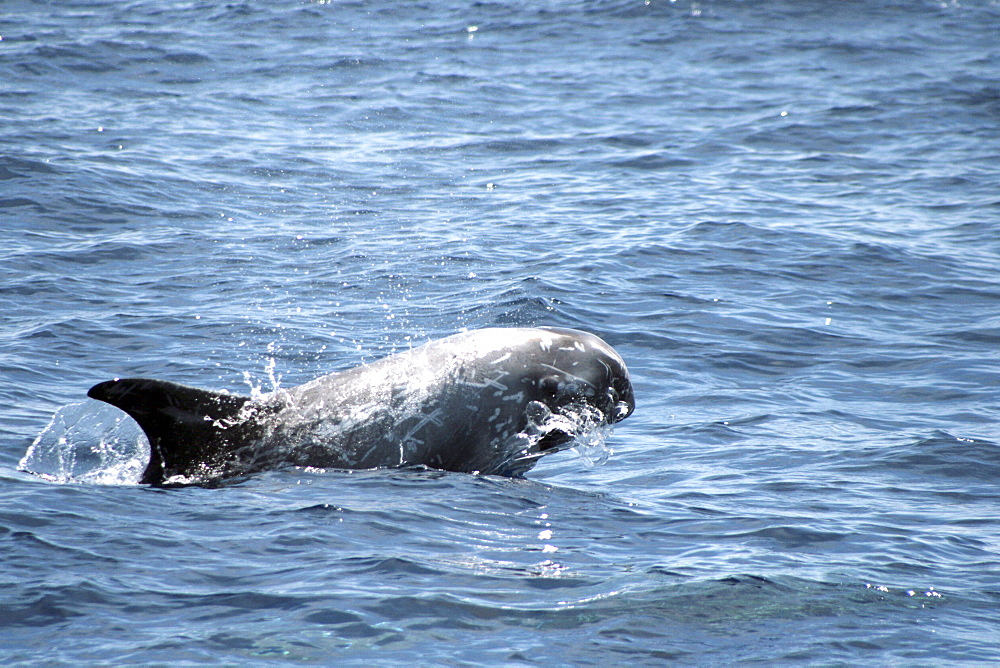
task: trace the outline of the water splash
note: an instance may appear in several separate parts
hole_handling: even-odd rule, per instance
[[[561,407],[554,412],[542,402],[534,401],[528,404],[526,408],[528,423],[523,433],[518,434],[514,462],[533,461],[543,454],[539,447],[546,437],[560,437],[573,444],[568,448],[580,457],[588,468],[604,464],[613,452],[607,441],[613,430],[613,425],[609,424],[604,413],[590,404],[583,402],[572,403]],[[558,449],[566,449],[565,445]]]
[[[138,424],[131,418],[119,410],[102,402],[89,400],[67,405],[58,409],[50,422],[36,438],[19,462],[18,469],[57,483],[83,483],[113,485],[136,485],[149,459],[149,443]]]
[[[265,389],[263,381],[259,382],[255,382],[252,374],[248,371],[243,372],[244,380],[250,390],[250,397],[255,400],[259,400],[266,395],[273,392],[277,392],[281,387],[281,375],[276,373],[276,358],[272,356],[267,358],[267,362],[264,368],[264,371],[270,384],[270,389]],[[276,347],[273,342],[267,346],[269,352],[274,353]]]
[[[613,448],[608,445],[608,440],[613,430],[613,425],[604,423],[576,436],[574,446],[570,449],[581,458],[587,468],[593,468],[604,464],[614,452]]]

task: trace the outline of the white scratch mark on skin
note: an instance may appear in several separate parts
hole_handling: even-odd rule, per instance
[[[424,415],[415,427],[411,431],[411,433],[416,431],[421,428],[430,423],[436,426],[442,426],[443,422],[439,417],[442,412],[442,408],[435,408],[434,410]]]
[[[379,447],[378,444],[374,444],[369,448],[367,449],[360,459],[355,460],[362,463],[364,461]]]
[[[494,377],[481,382],[466,381],[465,384],[471,387],[484,390],[488,388],[492,388],[504,392],[508,390],[508,386],[499,382],[500,379],[506,377],[507,373],[499,370]]]
[[[618,353],[611,347],[601,340],[592,342],[596,350],[603,353],[609,357],[623,363],[623,361]]]
[[[436,408],[428,413],[425,413],[417,423],[401,439],[399,445],[399,465],[405,465],[405,447],[412,446],[418,447],[425,444],[426,441],[416,438],[416,433],[429,424],[433,424],[438,427],[442,426],[443,422],[440,417],[442,410],[441,408]]]
[[[512,356],[512,352],[507,352],[506,354],[492,361],[490,364],[498,364],[508,359]]]

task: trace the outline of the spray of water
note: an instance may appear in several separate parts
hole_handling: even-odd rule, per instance
[[[102,402],[87,400],[61,407],[28,449],[18,466],[19,470],[30,472],[55,483],[84,483],[114,485],[129,485],[137,483],[149,459],[149,444],[139,425],[124,413]]]
[[[541,447],[548,437],[555,436],[562,440],[569,440],[572,444],[569,448],[579,456],[587,467],[593,467],[604,463],[613,452],[607,442],[613,428],[600,410],[584,402],[572,403],[553,411],[542,402],[532,401],[526,407],[528,422],[524,431],[516,436],[512,444],[511,469],[516,472],[527,468],[543,454]]]

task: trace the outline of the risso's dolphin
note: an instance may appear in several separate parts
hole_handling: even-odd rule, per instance
[[[540,456],[569,446],[577,435],[625,419],[634,409],[633,391],[624,361],[608,344],[590,333],[560,328],[495,328],[464,332],[359,367],[256,398],[200,389],[164,381],[138,378],[112,380],[95,385],[87,394],[119,408],[135,419],[149,438],[151,456],[140,482],[154,485],[203,483],[289,465],[351,469],[420,465],[451,471],[519,476],[532,467]]]

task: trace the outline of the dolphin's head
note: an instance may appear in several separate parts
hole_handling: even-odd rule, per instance
[[[601,411],[607,423],[612,424],[623,420],[633,412],[635,407],[634,393],[625,363],[613,348],[597,336],[577,330],[547,327],[542,329],[555,335],[549,349],[549,361],[541,364],[549,373],[543,373],[537,382],[548,406],[554,409],[576,402],[583,402]]]
[[[634,393],[625,363],[614,349],[597,336],[576,330],[559,328],[541,328],[549,335],[540,337],[540,354],[535,358],[535,400],[528,403],[526,408],[530,424],[542,425],[544,434],[537,446],[537,456],[569,447],[579,435],[595,427],[617,423],[629,416],[635,409]]]

